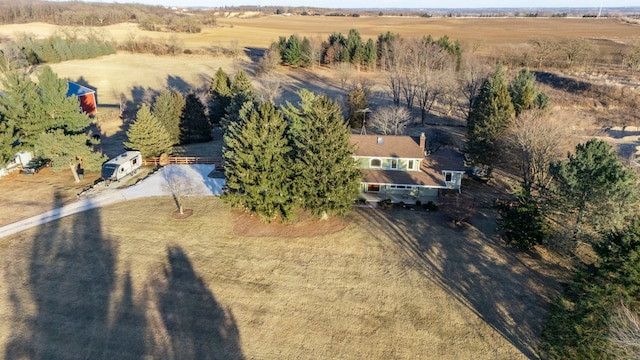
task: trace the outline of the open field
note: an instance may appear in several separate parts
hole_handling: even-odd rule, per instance
[[[0,351],[5,358],[140,358],[146,356],[157,358],[239,359],[244,358],[275,359],[307,358],[330,359],[412,359],[428,357],[442,359],[514,359],[534,357],[535,341],[544,321],[545,307],[559,289],[555,279],[563,278],[564,268],[548,260],[506,250],[494,237],[493,220],[480,213],[467,228],[450,228],[441,214],[403,210],[381,211],[373,209],[356,210],[345,229],[323,236],[301,237],[246,237],[233,230],[255,224],[235,224],[237,217],[217,199],[192,199],[188,206],[196,211],[187,220],[171,220],[172,202],[168,197],[125,203],[81,214],[15,235],[0,242],[2,281],[0,296]]]
[[[364,39],[371,38],[376,39],[379,34],[389,31],[409,37],[431,34],[436,38],[447,34],[451,39],[459,39],[467,44],[474,43],[485,44],[490,46],[520,44],[535,38],[548,38],[552,39],[573,38],[605,39],[614,42],[629,43],[640,40],[640,26],[629,24],[616,19],[604,18],[432,18],[410,17],[346,17],[285,16],[269,15],[249,18],[219,18],[217,27],[204,27],[201,33],[191,34],[153,32],[137,30],[137,24],[118,24],[94,29],[104,34],[107,39],[123,42],[133,36],[143,36],[155,39],[167,39],[172,35],[183,41],[187,48],[196,48],[205,49],[212,46],[226,46],[236,41],[243,47],[266,48],[280,36],[288,36],[295,33],[301,36],[324,38],[335,31],[347,34],[350,29],[356,28]],[[44,37],[60,28],[55,26],[41,23],[0,25],[0,36],[10,37],[17,33],[25,32]]]

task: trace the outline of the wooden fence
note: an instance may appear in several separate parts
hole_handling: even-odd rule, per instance
[[[221,169],[224,163],[222,158],[210,157],[167,157],[168,164],[177,164],[181,165],[198,164],[215,164],[216,169]],[[151,157],[143,160],[143,165],[159,165],[161,161],[160,162],[160,157]]]

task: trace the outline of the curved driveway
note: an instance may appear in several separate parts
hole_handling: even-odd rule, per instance
[[[166,196],[171,195],[171,190],[174,189],[188,195],[198,196],[221,195],[224,183],[223,179],[207,177],[214,170],[214,165],[167,165],[145,179],[132,186],[122,189],[103,188],[103,189],[89,192],[80,196],[78,200],[72,203],[35,216],[0,227],[0,238],[15,234],[24,230],[44,224],[71,215],[91,209],[105,206],[120,202],[143,197],[160,196]]]

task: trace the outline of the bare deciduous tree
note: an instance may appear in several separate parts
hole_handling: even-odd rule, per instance
[[[623,67],[627,68],[633,72],[640,71],[640,44],[629,45],[623,56]]]
[[[258,92],[261,102],[273,102],[279,96],[282,91],[282,83],[280,77],[272,74],[265,76],[261,77],[259,81],[261,86],[258,88]]]
[[[310,46],[308,55],[310,64],[312,68],[317,65],[319,67],[321,63],[323,50],[322,45],[322,41],[318,36],[309,38],[309,42]]]
[[[566,62],[568,67],[570,67],[576,63],[584,59],[591,51],[592,45],[585,39],[567,39],[560,41],[559,46],[560,51],[564,54]]]
[[[376,110],[369,121],[370,126],[376,129],[381,133],[385,135],[398,135],[403,134],[406,127],[412,120],[411,118],[411,114],[406,108],[393,105],[393,106],[382,107]]]
[[[488,66],[475,56],[466,56],[463,58],[462,71],[460,71],[459,86],[460,92],[464,101],[460,106],[460,107],[465,119],[468,119],[470,110],[473,106],[482,85],[489,75],[490,70]]]
[[[552,61],[558,51],[559,47],[558,42],[552,39],[538,38],[530,41],[534,48],[533,53],[539,69],[546,65],[550,65],[549,62]]]
[[[440,208],[442,211],[444,213],[450,217],[454,223],[458,225],[472,216],[477,212],[477,208],[472,199],[462,197],[458,195],[456,196],[446,197],[442,199]]]
[[[443,94],[445,89],[442,79],[442,72],[434,69],[427,69],[416,75],[416,100],[421,112],[421,124],[424,125],[426,116],[432,109],[434,105]]]
[[[352,71],[351,69],[351,65],[348,63],[342,62],[338,62],[340,63],[335,64],[333,68],[335,70],[340,82],[341,89],[343,89],[344,90],[347,83],[351,76]]]
[[[185,214],[185,210],[184,206],[187,197],[191,195],[192,189],[193,187],[188,174],[177,165],[169,165],[163,169],[163,175],[166,187],[169,191],[181,215]]]
[[[522,112],[513,122],[509,128],[508,145],[512,148],[512,152],[520,165],[523,184],[527,187],[545,187],[549,179],[549,165],[559,159],[565,147],[569,132],[565,124],[557,119],[552,119],[549,113],[541,110],[528,110]]]
[[[631,310],[622,303],[614,312],[610,320],[609,327],[609,339],[615,348],[616,355],[626,359],[636,359],[640,358],[640,319],[637,313]]]
[[[260,58],[258,62],[257,71],[258,75],[269,74],[276,70],[281,63],[282,59],[280,52],[277,46],[273,46],[265,51],[264,55]]]

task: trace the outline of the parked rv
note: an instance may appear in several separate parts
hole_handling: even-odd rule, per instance
[[[129,175],[135,174],[142,165],[142,157],[140,151],[127,151],[110,160],[103,164],[101,173],[102,177],[106,182],[117,181]]]

